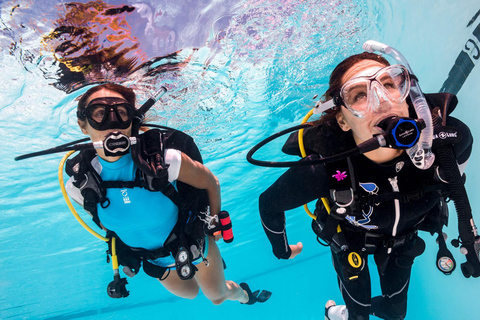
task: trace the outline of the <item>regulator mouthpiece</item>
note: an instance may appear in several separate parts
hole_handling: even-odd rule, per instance
[[[103,149],[106,156],[120,156],[124,155],[128,153],[131,145],[136,143],[136,138],[131,138],[117,131],[108,134],[104,140],[102,144]]]
[[[384,136],[386,140],[389,147],[397,149],[407,149],[412,147],[418,142],[420,135],[421,130],[425,128],[425,124],[422,119],[418,120],[404,117],[402,118],[396,116],[392,116],[385,119],[380,122],[377,126],[385,131]]]

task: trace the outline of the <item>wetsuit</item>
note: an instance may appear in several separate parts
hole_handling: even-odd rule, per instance
[[[368,319],[370,314],[389,319],[403,319],[406,314],[407,293],[413,259],[424,251],[425,244],[416,232],[425,216],[438,205],[442,197],[439,193],[433,191],[402,201],[401,197],[384,201],[364,201],[348,216],[340,223],[351,249],[356,250],[366,259],[368,254],[373,254],[379,272],[383,299],[379,297],[371,298],[370,278],[367,264],[363,269],[357,280],[351,281],[342,276],[342,270],[346,261],[340,255],[332,250],[334,265],[337,272],[340,289],[349,313],[349,319]],[[291,254],[287,239],[285,227],[285,212],[322,197],[330,198],[331,180],[331,173],[324,164],[317,165],[293,167],[288,170],[260,196],[259,208],[264,229],[272,245],[274,255],[280,259],[288,259]],[[355,168],[355,188],[360,200],[363,196],[410,192],[438,182],[435,178],[434,166],[427,170],[421,170],[415,167],[407,156],[404,154],[387,163],[377,164],[362,155],[352,157],[351,161]],[[454,146],[457,161],[460,165],[466,163],[470,154],[473,140],[468,128],[457,119],[449,118],[447,125],[456,127],[462,134],[463,138],[461,143]],[[318,155],[311,155],[307,158],[318,158]]]

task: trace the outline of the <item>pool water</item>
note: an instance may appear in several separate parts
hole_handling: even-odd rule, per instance
[[[479,91],[480,5],[468,0],[464,2],[413,0],[387,2],[378,0],[348,1],[257,0],[193,1],[81,1],[69,3],[61,0],[22,1],[4,0],[0,2],[0,135],[2,139],[0,174],[0,319],[114,319],[220,317],[231,319],[323,319],[325,301],[332,299],[342,302],[328,249],[318,245],[310,226],[310,219],[301,208],[286,212],[289,243],[304,242],[302,255],[288,261],[275,259],[261,225],[258,212],[258,196],[285,170],[251,166],[245,159],[247,152],[258,142],[274,133],[298,123],[327,88],[328,77],[335,65],[351,54],[359,53],[365,40],[373,39],[393,46],[407,58],[424,92],[458,91],[459,105],[452,115],[468,124],[475,138],[479,136],[477,97]],[[164,85],[169,91],[154,107],[150,116],[153,121],[185,131],[194,137],[210,170],[220,179],[224,207],[232,216],[235,240],[231,245],[220,241],[219,246],[227,265],[226,277],[237,282],[247,281],[253,289],[269,289],[274,294],[267,303],[247,306],[231,301],[215,307],[201,294],[194,300],[184,300],[171,295],[155,280],[142,273],[129,280],[130,297],[123,299],[110,299],[106,293],[106,286],[112,279],[111,265],[106,263],[106,245],[85,231],[68,211],[58,186],[57,169],[62,153],[15,162],[13,157],[83,138],[75,119],[76,98],[92,84],[106,79],[134,86],[142,102],[154,88]],[[459,269],[449,276],[442,275],[435,266],[437,248],[434,237],[424,234],[428,250],[415,261],[411,279],[407,319],[477,319],[479,279],[465,279]],[[474,195],[480,186],[479,151],[475,146],[467,170],[467,187],[475,220],[479,221],[480,199]],[[279,151],[283,141],[275,141],[258,155],[267,159],[289,159]],[[450,239],[457,236],[455,211],[451,203],[451,220],[447,229]],[[372,294],[380,294],[378,279],[373,273]],[[465,261],[459,250],[449,246],[459,264]]]

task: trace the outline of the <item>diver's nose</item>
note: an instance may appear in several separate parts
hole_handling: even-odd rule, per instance
[[[373,86],[371,92],[373,96],[371,108],[373,112],[378,113],[382,113],[388,111],[392,106],[390,100],[383,91],[382,89],[377,86]]]
[[[118,119],[115,111],[112,106],[111,108],[110,106],[109,111],[109,115],[108,113],[109,120],[113,122],[114,121],[118,121]]]

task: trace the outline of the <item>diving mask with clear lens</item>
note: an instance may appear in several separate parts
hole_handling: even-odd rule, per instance
[[[89,123],[94,129],[102,131],[112,129],[127,129],[131,124],[136,111],[132,105],[124,99],[116,97],[103,97],[94,99],[90,102],[83,111],[83,116],[86,117]]]
[[[357,117],[363,117],[370,111],[376,111],[383,101],[389,101],[395,103],[401,103],[405,100],[409,93],[410,87],[410,78],[407,69],[401,65],[393,65],[381,69],[371,76],[361,76],[353,78],[346,82],[342,87],[339,95],[334,98],[335,105],[343,105]]]

